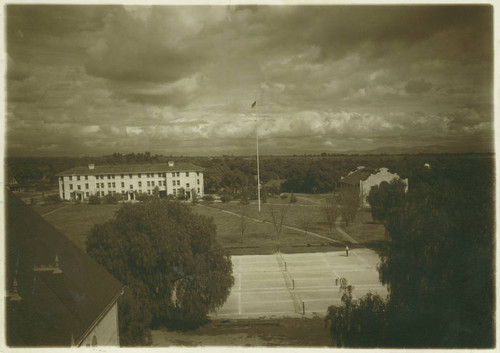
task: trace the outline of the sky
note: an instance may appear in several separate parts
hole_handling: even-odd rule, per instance
[[[260,154],[275,155],[377,151],[405,152],[431,148],[446,152],[488,152],[493,150],[492,82],[493,78],[493,9],[490,5],[472,6],[189,6],[8,5],[4,10],[6,26],[6,152],[12,156],[94,156],[115,153],[148,152],[169,155],[255,155],[257,125]]]

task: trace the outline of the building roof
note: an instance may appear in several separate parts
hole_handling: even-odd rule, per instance
[[[82,175],[112,174],[125,174],[170,172],[204,171],[204,168],[190,163],[176,163],[172,166],[169,166],[168,163],[163,163],[159,164],[134,164],[112,165],[95,165],[93,170],[86,166],[78,166],[64,171],[57,174],[57,176]]]
[[[354,185],[359,185],[361,180],[365,180],[372,174],[372,170],[363,169],[359,169],[354,172],[351,173],[345,177],[341,180],[341,183],[345,184]]]
[[[98,319],[108,311],[122,293],[123,285],[44,219],[10,192],[6,192],[6,255],[7,259],[6,278],[6,289],[11,295],[14,291],[13,282],[17,282],[17,290],[20,300],[7,299],[7,343],[11,346],[70,346],[72,341],[78,344],[88,335],[88,331],[98,323]]]

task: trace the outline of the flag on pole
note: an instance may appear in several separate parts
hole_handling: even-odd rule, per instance
[[[256,105],[256,101],[254,101],[251,106],[253,109]]]

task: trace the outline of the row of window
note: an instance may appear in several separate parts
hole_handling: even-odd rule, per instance
[[[116,183],[114,182],[108,182],[108,188],[116,188]],[[173,186],[180,186],[180,180],[173,180],[172,183]],[[105,183],[96,183],[96,188],[104,188]],[[156,186],[154,181],[147,181],[147,186]],[[166,186],[166,181],[158,181],[158,186]],[[138,187],[142,187],[142,181],[138,181]],[[121,182],[121,187],[125,189],[125,182]],[[85,189],[89,189],[89,184],[85,182]],[[73,184],[69,184],[70,191],[71,190],[73,190]],[[77,189],[81,191],[81,186],[77,184]],[[186,187],[188,188],[190,187],[190,183],[186,183]],[[200,185],[200,181],[201,180],[197,179],[197,185]],[[130,185],[130,189],[133,189],[133,185]]]
[[[100,191],[95,194],[102,196],[105,196],[105,191]],[[108,195],[115,195],[116,193],[116,191],[108,191]],[[177,196],[177,190],[175,189],[173,189],[173,195],[176,196]],[[89,192],[85,192],[85,196],[87,199],[90,195],[89,194]],[[152,194],[152,190],[151,189],[147,189],[147,193],[150,194]],[[197,188],[197,192],[200,193],[200,188]],[[142,193],[142,191],[140,188],[137,192]],[[124,195],[125,193],[125,191],[120,192]]]
[[[98,175],[97,174],[96,179],[115,179],[115,175],[114,174],[110,174],[108,175]],[[153,178],[155,175],[155,173],[146,173],[146,177],[149,178]],[[180,172],[172,172],[172,177],[180,177]],[[158,178],[159,177],[166,177],[166,173],[157,173]],[[81,176],[75,176],[77,181],[81,180]],[[186,177],[189,177],[190,173],[191,172],[185,172]],[[120,176],[123,180],[125,178],[125,174],[121,174]],[[142,174],[138,173],[140,174],[137,174],[138,178],[142,178]],[[88,175],[84,175],[86,176],[82,176],[86,180],[88,180]],[[133,178],[133,174],[129,174],[129,178],[131,179]],[[69,176],[69,180],[73,180],[73,176]],[[196,172],[196,175],[199,176],[199,172]]]

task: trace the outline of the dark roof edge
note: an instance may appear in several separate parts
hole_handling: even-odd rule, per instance
[[[84,167],[86,166],[77,166],[58,173],[54,176],[64,176],[81,174],[83,173],[78,173],[72,172],[75,168]],[[178,171],[205,171],[205,168],[189,163],[185,163],[190,165],[190,167],[181,169]],[[93,174],[97,175],[98,174],[127,174],[131,171],[109,172],[101,172],[87,173],[87,175]],[[159,169],[154,171],[147,171],[143,173],[164,172],[169,172],[176,171],[175,166],[169,168],[174,168],[173,170],[167,171],[163,169]],[[123,165],[102,165],[101,167],[105,166],[108,167],[112,167],[125,166]],[[143,164],[129,164],[135,166],[139,166]],[[164,164],[154,164],[163,166],[167,165],[166,163]],[[138,173],[134,171],[133,173]]]
[[[126,286],[122,286],[119,291],[118,291],[110,302],[94,321],[92,323],[84,332],[79,339],[75,341],[75,347],[79,347],[82,343],[88,336],[93,329],[97,326],[108,313],[116,302],[120,296],[124,294],[124,290]],[[119,329],[118,331],[118,338],[119,336]]]

